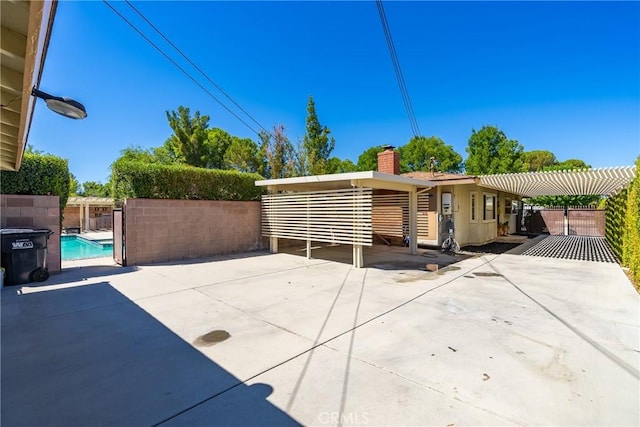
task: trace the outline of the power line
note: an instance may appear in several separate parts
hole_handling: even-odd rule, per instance
[[[409,120],[412,131],[415,137],[419,137],[421,135],[406,85],[402,72],[393,41],[382,2],[382,0],[376,0],[376,3],[378,10],[385,37],[391,58],[398,83],[403,101]]]
[[[170,62],[206,93],[226,110],[257,135],[260,136],[260,133],[257,131],[228,107],[192,76],[159,47],[154,43],[132,23],[116,9],[106,0],[102,1],[117,15],[124,21],[135,31]]]
[[[269,133],[269,131],[244,109],[233,99],[201,69],[189,58],[167,37],[147,18],[128,0],[124,0],[127,4],[132,9],[152,28],[192,66],[210,83],[215,87],[230,101],[265,132]]]

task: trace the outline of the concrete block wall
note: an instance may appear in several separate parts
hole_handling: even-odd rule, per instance
[[[49,238],[47,245],[47,267],[50,273],[61,272],[60,221],[60,205],[58,196],[16,195],[10,195],[2,194],[0,197],[0,222],[1,228],[48,228],[54,232]]]
[[[260,202],[173,200],[143,199],[126,199],[125,206],[126,259],[128,265],[172,261],[262,249]]]

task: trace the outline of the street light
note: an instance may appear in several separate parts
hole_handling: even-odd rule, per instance
[[[63,116],[74,119],[84,119],[87,115],[85,107],[79,102],[69,98],[63,97],[59,97],[48,94],[39,90],[34,86],[31,93],[35,97],[43,99],[46,103],[49,109]]]

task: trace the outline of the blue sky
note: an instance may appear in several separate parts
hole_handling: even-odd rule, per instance
[[[440,137],[464,157],[471,130],[494,124],[527,150],[544,149],[554,152],[559,160],[579,158],[596,167],[631,165],[640,153],[640,2],[405,2],[385,1],[385,11],[421,133]],[[333,155],[355,161],[362,151],[377,144],[405,145],[412,135],[381,26],[375,2],[181,2],[134,2],[135,6],[266,129],[282,123],[292,143],[303,139],[308,95],[313,95],[320,122],[330,128],[337,143]],[[40,88],[50,93],[73,98],[85,104],[89,116],[83,121],[68,120],[51,112],[38,101],[28,142],[36,148],[69,159],[69,167],[80,181],[107,181],[110,165],[127,146],[156,147],[172,135],[164,113],[183,105],[211,116],[210,125],[257,141],[257,136],[157,52],[103,3],[60,1]],[[229,107],[236,108],[162,41],[123,1],[111,3]]]

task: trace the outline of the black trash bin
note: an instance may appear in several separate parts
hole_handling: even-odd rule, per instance
[[[47,244],[48,238],[53,232],[48,229],[1,229],[1,264],[5,271],[5,275],[4,285],[15,285],[27,283],[34,281],[45,281],[49,276],[46,266]]]

